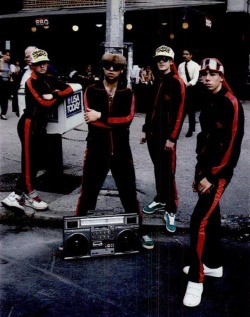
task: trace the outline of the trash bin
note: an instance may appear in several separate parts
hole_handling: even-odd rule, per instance
[[[47,127],[47,134],[63,134],[84,123],[83,106],[83,100],[82,85],[75,83],[68,83],[74,90],[73,94],[65,98],[63,101],[53,113],[49,120]],[[25,89],[19,89],[18,94],[19,114],[22,115],[25,108]]]

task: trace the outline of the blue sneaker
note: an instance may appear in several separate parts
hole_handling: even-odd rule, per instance
[[[147,235],[143,235],[145,236],[142,236],[140,240],[141,242],[142,247],[146,249],[153,249],[154,247],[154,243],[152,239]]]
[[[157,210],[161,210],[163,211],[165,207],[166,204],[164,203],[156,202],[154,201],[149,204],[143,207],[143,213],[148,214],[152,214]]]
[[[175,214],[173,213],[171,213],[165,212],[164,219],[166,223],[166,228],[169,232],[174,233],[176,230],[175,218]]]

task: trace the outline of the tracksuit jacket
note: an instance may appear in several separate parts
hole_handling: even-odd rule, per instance
[[[108,95],[102,81],[88,87],[84,94],[84,102],[85,112],[89,108],[101,112],[101,118],[94,122],[88,124],[87,146],[85,153],[83,166],[82,189],[78,202],[76,211],[76,215],[86,215],[88,211],[95,210],[98,194],[110,169],[115,181],[123,207],[126,213],[136,213],[141,215],[136,193],[136,189],[135,174],[132,155],[129,141],[130,125],[134,117],[135,111],[135,100],[134,95],[131,89],[123,87],[119,83],[113,98]]]
[[[200,195],[192,215],[190,224],[191,242],[191,264],[189,272],[189,280],[195,282],[204,282],[203,264],[210,268],[217,268],[222,266],[222,255],[220,245],[220,235],[221,223],[219,202],[224,191],[233,176],[233,172],[239,158],[244,131],[244,115],[242,106],[235,96],[234,96],[223,87],[218,93],[214,94],[209,93],[204,96],[200,117],[201,132],[197,135],[197,162],[195,172],[195,179],[194,188],[196,188],[201,180],[205,177],[212,185],[208,191]]]
[[[156,186],[156,196],[153,201],[157,202],[166,203],[166,211],[173,213],[177,212],[178,198],[175,179],[176,159],[176,150],[177,142],[183,123],[185,115],[184,103],[185,99],[185,86],[182,79],[171,71],[171,72],[163,76],[160,81],[155,83],[155,91],[152,96],[153,99],[148,101],[152,106],[148,109],[144,125],[142,131],[146,133],[147,142],[149,153],[153,163],[154,167]],[[165,144],[168,139],[176,144],[175,145],[172,151],[165,151]]]
[[[18,123],[18,134],[21,141],[22,149],[22,160],[21,175],[16,185],[16,193],[20,194],[24,193],[28,194],[34,191],[34,183],[38,168],[38,159],[40,155],[46,153],[46,148],[44,142],[44,137],[46,134],[46,128],[49,116],[52,112],[61,102],[64,98],[73,92],[72,88],[52,75],[42,74],[42,75],[32,72],[30,78],[26,81],[25,88],[26,107],[23,114]],[[42,96],[44,94],[53,94],[53,99],[49,100],[45,100]]]

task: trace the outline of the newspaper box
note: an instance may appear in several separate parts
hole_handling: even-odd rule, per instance
[[[63,99],[63,102],[59,105],[57,109],[54,110],[49,120],[47,127],[47,134],[63,134],[67,132],[84,123],[83,106],[83,98],[82,85],[75,83],[67,83],[72,87],[74,92],[69,96]],[[19,89],[18,93],[18,97],[19,109],[20,116],[22,115],[25,108],[25,94],[24,89]]]

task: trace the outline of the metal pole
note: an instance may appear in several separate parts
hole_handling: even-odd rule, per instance
[[[125,44],[127,47],[127,55],[128,53],[127,60],[127,86],[130,88],[132,88],[132,81],[131,81],[133,65],[133,44],[131,43],[125,43]]]
[[[112,52],[123,53],[123,49],[124,45],[123,41],[124,39],[124,13],[125,1],[123,0],[107,0],[107,4],[106,9],[107,7],[106,18],[106,33],[105,52]]]

